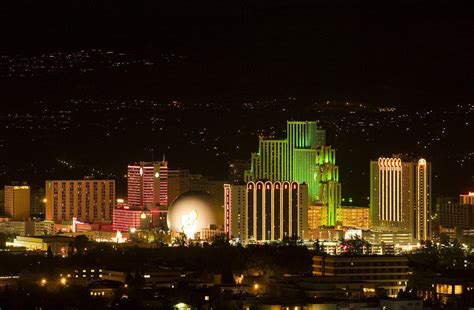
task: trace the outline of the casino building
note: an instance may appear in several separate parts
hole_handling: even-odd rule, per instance
[[[296,182],[300,184],[307,183],[308,199],[309,205],[321,205],[326,209],[327,217],[327,222],[321,224],[327,226],[335,226],[337,210],[341,205],[341,184],[339,180],[339,168],[336,163],[336,150],[330,146],[326,145],[326,131],[319,126],[316,121],[287,121],[286,138],[282,139],[275,139],[271,137],[260,137],[258,152],[251,153],[250,169],[245,171],[244,177],[246,182],[268,181],[273,182]]]
[[[431,164],[422,158],[416,160],[406,159],[399,156],[394,156],[390,158],[380,158],[376,161],[371,161],[370,166],[370,194],[371,226],[375,229],[392,230],[410,232],[414,240],[427,240],[431,238],[431,223],[430,218],[431,212]]]
[[[307,217],[308,213],[308,185],[295,182],[284,182],[259,181],[255,182],[249,182],[245,185],[238,185],[224,184],[225,231],[228,237],[240,240],[243,244],[274,241],[280,241],[286,237],[292,238],[293,237],[304,239],[305,235],[308,231],[308,221]]]

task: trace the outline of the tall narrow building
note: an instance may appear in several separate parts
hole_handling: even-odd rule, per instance
[[[416,167],[416,185],[415,190],[416,196],[415,214],[416,224],[414,228],[415,230],[415,238],[418,240],[427,240],[431,239],[431,191],[431,164],[427,163],[425,159],[422,158],[418,160]]]
[[[404,159],[399,156],[395,156],[391,158],[379,158],[378,161],[371,161],[370,168],[370,198],[371,226],[376,229],[383,229],[410,232],[414,240],[427,240],[431,238],[431,224],[430,220],[431,202],[431,164],[422,158],[417,161]]]
[[[339,172],[336,163],[336,151],[331,147],[325,145],[325,131],[318,127],[317,122],[313,121],[287,121],[287,138],[279,140],[259,138],[259,152],[251,154],[251,168],[245,172],[245,182],[262,180],[307,183],[309,204],[322,204],[326,207],[328,212],[327,223],[321,223],[328,226],[334,226],[336,219],[336,210],[340,207],[341,199],[341,185],[339,181]]]
[[[146,208],[158,206],[168,206],[168,166],[166,161],[161,161],[159,162],[140,162],[128,166],[127,179],[128,201],[129,206],[135,208]]]
[[[11,186],[4,186],[4,193],[5,215],[9,216],[15,221],[28,221],[30,217],[30,187],[26,185],[17,186],[13,185]]]

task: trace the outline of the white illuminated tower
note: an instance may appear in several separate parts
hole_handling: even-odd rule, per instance
[[[410,232],[414,240],[429,240],[431,236],[430,212],[431,208],[431,164],[422,158],[417,161],[409,160],[404,160],[398,156],[388,158],[379,158],[378,161],[371,161],[370,170],[371,175],[370,188],[371,226],[374,229]]]
[[[418,160],[416,171],[416,190],[415,188],[416,196],[416,240],[427,240],[431,238],[431,225],[430,221],[431,201],[431,166],[424,158]]]

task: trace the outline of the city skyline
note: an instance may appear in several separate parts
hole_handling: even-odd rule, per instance
[[[327,1],[263,1],[259,5],[203,3],[181,5],[177,3],[158,4],[148,1],[131,7],[99,1],[91,5],[75,0],[57,7],[52,4],[31,4],[21,1],[4,5],[3,29],[7,29],[0,52],[0,91],[2,130],[0,136],[0,180],[5,183],[26,181],[35,186],[42,185],[42,178],[81,178],[85,175],[116,179],[118,192],[125,192],[124,165],[131,161],[152,160],[150,149],[159,157],[166,153],[172,169],[184,168],[220,179],[224,178],[227,161],[246,158],[255,148],[259,134],[285,136],[283,122],[290,120],[319,120],[322,127],[331,129],[327,140],[338,150],[341,179],[346,180],[345,194],[361,205],[369,194],[362,184],[368,184],[367,162],[383,156],[402,153],[431,159],[433,163],[434,192],[455,195],[459,188],[472,189],[473,151],[469,146],[466,133],[472,132],[472,90],[470,83],[474,69],[471,55],[472,45],[468,29],[472,28],[472,9],[431,3],[391,4],[387,10],[381,4],[361,3],[351,0],[344,4]],[[186,155],[189,150],[194,154],[192,161]],[[60,7],[69,13],[64,19]],[[30,148],[49,152],[30,152]],[[13,12],[23,12],[18,19]]]
[[[319,309],[421,310],[474,309],[474,4],[469,2],[410,0],[393,1],[325,0],[156,1],[94,0],[43,1],[0,1],[0,107],[0,309],[133,309],[216,310]]]

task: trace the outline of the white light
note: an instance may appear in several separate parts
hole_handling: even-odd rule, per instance
[[[183,231],[185,235],[189,238],[193,238],[197,229],[197,226],[198,214],[197,210],[193,210],[188,214],[182,215],[181,222]]]

